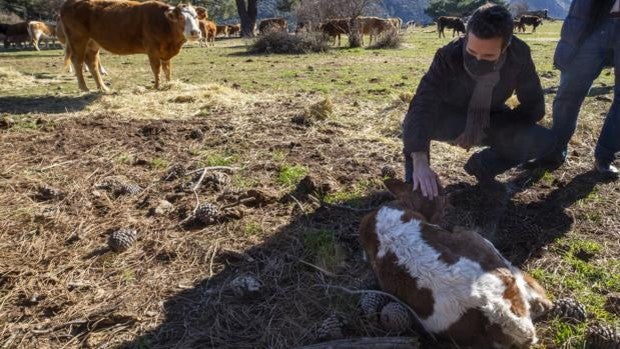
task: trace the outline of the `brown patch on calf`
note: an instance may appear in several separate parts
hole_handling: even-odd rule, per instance
[[[533,278],[527,273],[523,272],[523,277],[527,285],[535,295],[530,295],[528,300],[530,304],[530,311],[532,319],[536,319],[550,310],[553,306],[552,302],[546,297],[546,292],[540,284]]]
[[[379,245],[379,241],[375,230],[376,228],[376,219],[377,211],[374,211],[365,216],[362,220],[360,224],[360,240],[363,248],[373,264],[373,270],[374,268],[374,259],[377,254],[378,249]]]
[[[494,347],[495,344],[505,345],[509,345],[513,342],[511,338],[504,334],[501,328],[498,324],[491,324],[480,309],[470,308],[454,323],[445,331],[438,334],[442,337],[449,338],[462,345],[477,349],[488,349]]]
[[[419,213],[414,211],[406,210],[401,217],[401,221],[404,223],[410,222],[410,221],[414,219],[422,221],[425,221],[425,217]]]
[[[461,257],[467,258],[480,264],[483,271],[491,271],[500,268],[505,268],[508,266],[499,253],[490,247],[486,241],[479,235],[473,231],[466,230],[451,232],[434,225],[425,224],[421,224],[421,236],[423,240],[440,253],[439,259],[449,265],[456,264]]]
[[[393,253],[389,252],[382,258],[376,258],[376,255],[369,256],[373,262],[373,266],[375,273],[378,277],[382,290],[394,295],[413,308],[416,313],[421,319],[425,319],[433,315],[434,301],[431,290],[427,288],[419,288],[417,284],[417,279],[410,275],[404,267],[398,264],[397,258]]]
[[[505,290],[503,294],[503,298],[507,300],[511,305],[510,310],[516,315],[520,317],[528,316],[528,312],[521,292],[517,286],[515,278],[509,270],[505,268],[501,268],[494,271],[493,270],[493,274],[500,278],[506,286]]]

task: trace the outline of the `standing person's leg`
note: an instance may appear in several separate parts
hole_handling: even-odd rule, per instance
[[[618,178],[618,170],[612,164],[615,158],[615,154],[620,151],[620,81],[620,19],[613,19],[615,26],[615,31],[610,43],[614,53],[615,86],[614,91],[614,99],[607,115],[596,146],[595,152],[596,170],[600,173],[614,178]]]
[[[569,66],[561,72],[559,88],[553,102],[553,123],[552,130],[557,139],[558,144],[556,151],[546,157],[552,168],[559,166],[565,160],[567,153],[567,145],[575,131],[581,106],[593,82],[601,72],[608,48],[607,42],[609,37],[609,27],[606,22],[596,30],[587,38],[579,49]]]

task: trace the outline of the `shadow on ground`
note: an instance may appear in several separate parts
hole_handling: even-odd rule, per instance
[[[508,202],[501,217],[494,241],[496,246],[514,265],[521,266],[531,258],[540,257],[544,252],[545,247],[568,233],[574,224],[574,218],[565,210],[594,191],[596,185],[607,181],[597,175],[595,171],[587,171],[576,176],[567,183],[558,183],[558,188],[544,196],[539,197],[537,191],[532,191],[524,197]],[[460,183],[447,188],[447,192],[452,192],[451,202],[458,215],[468,219],[450,219],[457,224],[465,221],[463,225],[468,225],[477,227],[484,226],[489,212],[499,204],[495,202],[486,202],[482,200],[478,187]],[[539,180],[542,176],[532,174],[529,182],[519,190],[524,190]],[[515,181],[523,182],[525,178],[519,178]]]
[[[120,348],[262,348],[266,347],[287,348],[311,344],[317,341],[316,334],[319,323],[333,312],[349,319],[346,337],[380,336],[388,334],[356,317],[358,298],[320,285],[336,285],[353,289],[374,288],[374,279],[367,263],[363,260],[357,232],[359,223],[365,212],[334,207],[321,207],[306,215],[295,202],[291,202],[294,218],[265,241],[243,252],[218,251],[213,263],[224,264],[224,268],[191,289],[181,291],[164,303],[165,319],[161,325],[133,341],[125,344]],[[580,175],[543,197],[530,203],[509,203],[501,223],[500,231],[503,243],[500,248],[507,258],[517,265],[521,265],[530,258],[535,257],[548,244],[567,233],[574,222],[565,209],[588,195],[599,181],[591,171]],[[445,192],[450,196],[452,205],[444,222],[447,226],[478,222],[485,217],[484,203],[477,186],[461,183],[448,186]],[[333,272],[322,271],[316,267],[316,244],[331,236],[342,249],[344,259]],[[262,282],[262,290],[250,297],[238,297],[230,289],[231,280],[241,275],[252,275]],[[347,206],[377,207],[391,198],[386,192],[379,192],[360,200],[343,204]],[[423,338],[423,348],[450,348],[450,344],[439,344]],[[311,203],[300,199],[302,206],[309,208]],[[404,335],[417,336],[413,331]],[[211,268],[207,260],[205,269]],[[334,250],[333,256],[342,253]]]
[[[101,94],[87,94],[78,96],[51,96],[47,95],[37,96],[10,96],[0,97],[0,113],[22,114],[31,113],[46,113],[50,114],[59,113],[73,112],[82,110],[91,103],[97,100]]]

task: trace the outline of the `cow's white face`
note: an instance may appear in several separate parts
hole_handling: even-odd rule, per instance
[[[191,41],[198,40],[200,37],[201,32],[199,26],[197,14],[193,6],[188,5],[181,8],[181,12],[184,18],[185,24],[184,34],[185,38]]]
[[[180,4],[175,7],[170,7],[165,13],[166,17],[172,22],[178,23],[182,21],[183,25],[183,32],[185,39],[190,41],[199,40],[201,32],[199,26],[196,12],[193,6],[184,4]]]

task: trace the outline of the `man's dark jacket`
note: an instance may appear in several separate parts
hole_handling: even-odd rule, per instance
[[[572,60],[581,44],[596,28],[609,13],[615,0],[573,0],[567,16],[563,24],[561,32],[561,38],[556,48],[554,59],[554,63],[560,70],[564,70]]]
[[[421,80],[404,121],[403,128],[404,153],[408,155],[412,152],[429,151],[430,141],[435,125],[434,121],[440,115],[459,115],[465,118],[467,114],[469,102],[474,90],[475,82],[467,73],[463,66],[463,52],[464,38],[459,38],[438,50],[428,71]],[[495,121],[522,122],[534,123],[542,119],[545,113],[544,97],[539,78],[536,72],[529,46],[515,36],[507,49],[507,56],[505,62],[500,71],[500,81],[494,88],[491,105],[491,124]],[[504,102],[513,95],[514,91],[521,105],[510,111]],[[505,120],[496,120],[498,117]]]

